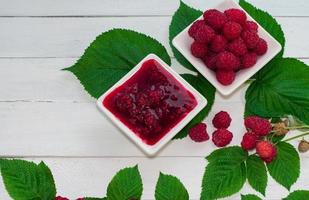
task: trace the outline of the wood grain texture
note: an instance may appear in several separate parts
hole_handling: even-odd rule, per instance
[[[30,0],[26,1],[22,0],[0,0],[0,5],[6,5],[0,7],[1,16],[121,16],[160,15],[171,15],[179,7],[179,0],[153,0],[155,1],[147,0],[129,0],[125,1],[121,0],[55,0],[52,1],[48,0]],[[267,2],[259,0],[249,0],[249,2],[262,9],[264,9],[276,16],[308,16],[308,12],[309,6],[306,0],[299,0],[295,1],[285,0],[272,0]],[[222,1],[220,0],[203,1],[195,0],[184,0],[185,3],[199,9],[203,10],[212,7]]]
[[[66,57],[80,57],[84,50],[95,37],[103,32],[116,27],[132,29],[150,35],[159,41],[167,48],[170,55],[172,55],[168,42],[168,27],[172,17],[164,17],[118,17],[96,18],[0,18],[0,39],[1,43],[0,48],[0,57]],[[285,56],[305,58],[309,58],[309,46],[306,42],[308,33],[309,21],[307,17],[276,17],[281,24],[286,36],[286,47]]]

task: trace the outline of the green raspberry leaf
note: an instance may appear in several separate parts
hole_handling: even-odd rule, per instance
[[[183,138],[187,136],[190,128],[199,123],[203,121],[210,111],[213,105],[215,97],[215,88],[201,75],[196,76],[189,74],[182,74],[181,76],[189,83],[207,99],[207,106],[200,111],[180,132],[173,138],[175,139],[179,139]]]
[[[174,38],[176,36],[194,21],[198,18],[203,14],[202,11],[200,11],[190,7],[181,1],[180,2],[180,6],[177,11],[173,15],[171,23],[169,27],[169,42],[175,57],[179,63],[183,65],[185,67],[191,70],[196,71],[196,70],[182,54],[172,45],[172,41]]]
[[[255,195],[251,194],[246,194],[248,195],[241,195],[241,200],[262,200],[262,199]]]
[[[307,124],[309,124],[309,67],[299,60],[292,58],[284,58],[277,61],[271,71],[263,76],[258,78],[256,81],[251,84],[246,93],[246,108],[257,115],[270,118],[273,117],[281,117],[287,115],[292,115],[296,117]]]
[[[15,200],[26,200],[30,199],[37,200],[50,200],[55,198],[56,194],[56,189],[53,177],[51,172],[49,168],[42,162],[38,165],[32,162],[25,161],[21,160],[11,160],[1,159],[0,164],[1,172],[4,184],[7,191],[11,198]]]
[[[291,193],[285,198],[282,199],[284,200],[304,200],[309,199],[309,191],[303,190],[299,190],[295,191]]]
[[[142,180],[137,166],[135,166],[136,167],[122,169],[115,175],[109,184],[107,190],[107,199],[110,200],[120,200],[137,199],[141,199],[143,189]]]
[[[245,182],[246,178],[246,170],[245,161],[247,158],[247,153],[239,147],[227,147],[229,148],[224,148],[214,151],[211,155],[206,158],[209,162],[206,168],[203,179],[202,183],[202,187],[201,200],[209,200],[226,197],[238,192],[243,186]]]
[[[290,190],[291,186],[296,182],[300,174],[300,159],[298,154],[296,150],[291,144],[285,142],[281,142],[277,144],[277,156],[271,163],[267,164],[267,167],[270,174],[276,181],[287,189]]]
[[[85,89],[90,95],[96,98],[100,96],[141,61],[146,56],[151,53],[155,54],[170,65],[171,61],[166,49],[156,40],[148,36],[134,31],[121,29],[114,29],[103,33],[96,38],[85,51],[82,57],[72,66],[65,69],[73,73],[78,78]]]
[[[189,200],[189,195],[186,189],[179,179],[173,176],[160,173],[160,175],[156,186],[155,195],[155,199],[158,200]]]
[[[265,192],[267,184],[267,178],[268,180],[266,167],[264,163],[259,157],[255,155],[250,155],[252,156],[249,156],[246,162],[247,170],[247,177],[248,181],[252,188],[259,192],[263,195],[265,196]]]

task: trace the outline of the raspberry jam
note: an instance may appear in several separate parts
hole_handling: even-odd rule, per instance
[[[192,110],[197,106],[197,102],[193,94],[189,91],[154,59],[151,59],[144,62],[139,70],[130,78],[120,86],[115,89],[110,93],[106,97],[103,101],[103,105],[139,137],[148,145],[154,145],[174,127]]]

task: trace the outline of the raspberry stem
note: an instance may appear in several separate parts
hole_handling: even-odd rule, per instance
[[[303,125],[301,126],[296,126],[286,127],[285,129],[291,130],[298,129],[302,129],[309,128],[309,125]]]
[[[303,137],[307,135],[309,135],[309,131],[308,131],[306,132],[305,132],[301,134],[287,139],[286,139],[282,141],[285,142],[293,140],[298,138]]]

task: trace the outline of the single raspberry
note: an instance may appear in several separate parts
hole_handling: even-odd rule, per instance
[[[245,127],[255,133],[260,136],[265,136],[269,134],[272,130],[272,126],[270,122],[266,119],[260,118],[262,117],[255,116],[252,116],[245,118]]]
[[[257,33],[258,31],[258,26],[255,22],[251,21],[246,21],[243,26],[243,29],[251,32]]]
[[[197,42],[202,43],[206,43],[206,44],[210,42],[214,37],[215,35],[215,31],[209,26],[205,25],[199,28],[194,36],[194,38]]]
[[[241,56],[247,53],[247,47],[245,43],[242,38],[238,38],[229,43],[227,49],[232,53],[237,56]]]
[[[227,112],[223,111],[221,111],[217,113],[214,117],[212,121],[213,124],[215,128],[221,128],[225,129],[229,127],[232,120],[230,116]]]
[[[214,144],[218,147],[223,147],[229,144],[231,141],[233,137],[233,134],[229,131],[225,129],[219,129],[215,131],[212,135],[212,140]]]
[[[227,22],[227,18],[224,13],[221,12],[215,9],[212,9],[205,11],[203,15],[205,22],[212,27],[212,28],[217,30],[223,27],[223,25]]]
[[[257,54],[253,52],[250,52],[246,54],[241,58],[241,68],[244,69],[249,68],[255,65],[257,61]]]
[[[258,55],[262,55],[266,53],[268,48],[267,42],[263,39],[261,38],[259,38],[259,40],[254,50],[256,54],[257,53]]]
[[[205,21],[203,20],[198,20],[194,22],[189,29],[188,33],[191,37],[195,37],[194,36],[199,28],[205,25]]]
[[[209,54],[207,55],[203,58],[203,61],[207,68],[212,69],[210,70],[215,70],[216,68],[217,54],[212,52],[211,53],[207,53]]]
[[[216,65],[218,69],[225,70],[234,70],[238,69],[240,65],[240,61],[238,57],[236,57],[233,53],[226,51],[225,51],[218,54],[217,59]]]
[[[144,114],[143,119],[143,121],[146,127],[150,130],[154,130],[158,128],[159,126],[158,121],[156,117],[156,115],[149,111],[148,111]]]
[[[222,36],[220,35],[216,35],[211,42],[210,46],[210,50],[214,52],[220,52],[224,50],[227,44],[227,43],[226,39]]]
[[[241,24],[245,23],[247,18],[246,14],[243,10],[232,8],[230,9],[224,11],[226,12],[224,12],[228,19],[230,20],[238,23]]]
[[[258,136],[255,134],[251,132],[246,132],[248,133],[245,133],[242,140],[241,145],[244,150],[252,150],[256,147],[257,139],[258,141]]]
[[[56,199],[54,200],[69,200],[69,199],[64,197],[58,196],[54,198]]]
[[[145,93],[141,92],[137,94],[135,99],[136,101],[136,105],[141,108],[142,108],[149,105],[150,101],[149,103],[148,97]]]
[[[258,141],[256,145],[256,151],[258,155],[259,155],[262,160],[268,163],[272,162],[274,158],[275,158],[277,154],[277,150],[275,146],[271,143],[267,141]]]
[[[189,136],[192,140],[196,142],[200,142],[207,141],[209,138],[209,136],[206,129],[207,129],[207,125],[204,123],[200,123],[194,126],[195,127],[190,128],[189,132]]]
[[[249,31],[243,31],[241,35],[242,39],[244,40],[246,44],[248,49],[254,49],[259,41],[259,37],[257,33]]]
[[[273,127],[273,131],[275,135],[286,135],[289,131],[287,128],[286,122],[285,124],[283,121],[281,121],[279,122],[274,124]]]
[[[154,89],[156,90],[149,91],[148,94],[148,98],[151,105],[158,105],[164,97],[164,92],[160,89]]]
[[[195,41],[195,42],[192,43],[191,47],[191,51],[192,55],[198,58],[201,58],[205,56],[207,52],[207,47],[206,45]]]
[[[232,40],[239,37],[242,31],[242,28],[240,24],[235,22],[230,21],[230,22],[225,23],[223,27],[223,33],[226,39],[231,40]]]
[[[126,112],[127,110],[132,108],[135,107],[133,100],[133,98],[128,94],[123,94],[119,96],[118,97],[116,100],[116,106],[117,106],[119,110],[124,111]]]
[[[235,79],[235,77],[236,75],[234,71],[230,71],[220,70],[216,72],[216,77],[217,79],[221,84],[226,86],[231,84]]]

